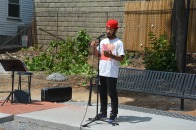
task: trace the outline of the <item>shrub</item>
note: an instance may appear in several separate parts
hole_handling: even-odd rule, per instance
[[[157,38],[153,33],[150,33],[149,36],[150,41],[150,45],[152,45],[152,47],[149,47],[145,48],[145,55],[144,60],[145,68],[151,70],[168,71],[176,71],[177,69],[175,54],[175,53],[172,49],[169,43],[168,42],[166,35],[159,35],[161,36]]]
[[[26,58],[25,62],[29,70],[34,71],[41,71],[45,70],[49,72],[50,73],[54,72],[58,72],[68,74],[80,74],[84,73],[87,74],[91,74],[91,69],[87,62],[88,54],[89,53],[88,48],[91,37],[87,34],[85,30],[80,30],[75,38],[68,37],[65,41],[59,41],[55,42],[53,41],[49,44],[49,48],[44,52],[41,53],[41,55],[36,56],[32,58],[26,57]],[[56,48],[60,48],[57,51]]]

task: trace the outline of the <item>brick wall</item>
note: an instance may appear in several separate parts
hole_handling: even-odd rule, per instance
[[[89,35],[90,34],[94,39],[103,33],[101,32],[105,32],[105,23],[108,19],[113,18],[117,19],[119,22],[120,28],[117,35],[122,38],[123,30],[123,26],[124,6],[125,2],[129,1],[131,0],[35,0],[35,12],[37,28],[38,39],[38,43],[45,45],[46,44],[53,40],[64,39],[68,36],[76,36],[76,33],[81,29],[86,29]],[[52,36],[53,34],[58,36],[56,38]],[[45,31],[40,31],[43,30]]]

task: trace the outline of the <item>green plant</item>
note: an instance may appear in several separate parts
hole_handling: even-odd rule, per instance
[[[28,58],[27,58],[24,60],[26,64],[28,69],[32,71],[41,71],[45,70],[49,68],[51,68],[51,66],[50,62],[52,57],[49,55],[46,54],[48,53],[43,52],[38,56],[36,56],[31,59],[31,60]]]
[[[145,48],[145,55],[144,60],[145,68],[151,70],[168,71],[176,71],[177,69],[175,54],[175,53],[172,49],[169,43],[168,42],[166,35],[159,35],[161,36],[157,38],[153,33],[151,33],[149,34],[150,44],[152,47]]]
[[[76,38],[67,37],[65,41],[61,41],[55,42],[53,41],[49,43],[49,47],[46,51],[41,53],[41,55],[33,57],[33,58],[26,57],[26,58],[25,62],[29,70],[36,71],[46,70],[50,73],[54,72],[58,72],[66,74],[86,74],[88,75],[93,73],[91,68],[90,67],[87,62],[88,54],[89,53],[88,48],[91,37],[87,34],[85,30],[80,30],[77,35]],[[58,46],[59,50],[56,50]]]
[[[87,81],[84,81],[80,83],[79,82],[78,86],[82,86],[83,87],[87,86]]]
[[[130,60],[130,54],[128,52],[124,54],[126,55],[124,56],[123,61],[120,62],[120,66],[127,66],[131,63]]]

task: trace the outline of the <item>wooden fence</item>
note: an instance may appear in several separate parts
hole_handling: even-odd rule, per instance
[[[127,2],[125,5],[125,11],[124,22],[125,26],[124,30],[123,39],[125,46],[126,50],[139,51],[143,51],[145,47],[150,47],[148,33],[152,32],[158,36],[165,34],[169,38],[171,38],[172,24],[172,16],[173,0],[163,0],[161,1],[141,1]],[[191,52],[196,52],[196,45],[193,43],[196,43],[196,38],[194,37],[196,34],[196,19],[195,14],[196,16],[195,8],[196,2],[193,0],[191,2],[190,16],[189,23],[188,40],[187,51],[193,53]]]
[[[187,52],[194,53],[196,53],[196,0],[191,0],[190,7],[189,21],[188,32],[188,37],[187,41],[188,39],[187,46]]]

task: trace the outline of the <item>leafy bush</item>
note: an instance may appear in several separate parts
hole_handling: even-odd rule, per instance
[[[84,73],[87,74],[91,74],[92,72],[90,67],[87,62],[88,54],[89,53],[88,48],[91,37],[87,34],[85,30],[80,30],[77,35],[76,38],[72,38],[68,37],[65,41],[52,42],[49,44],[49,48],[44,52],[43,52],[38,56],[36,56],[32,58],[26,57],[26,58],[25,62],[29,70],[34,71],[41,71],[45,70],[49,72],[50,73],[54,72],[58,72],[68,74],[80,74]],[[56,49],[59,48],[59,50]]]
[[[121,67],[126,66],[127,66],[131,63],[130,58],[130,53],[126,52],[124,57],[122,61],[120,62],[120,66],[123,66]]]
[[[169,44],[166,36],[165,35],[161,35],[161,36],[157,38],[153,33],[151,33],[149,34],[150,44],[153,46],[151,47],[145,48],[145,55],[144,60],[145,68],[151,70],[168,71],[176,71],[177,69],[175,54],[175,53],[171,48],[170,44]]]

